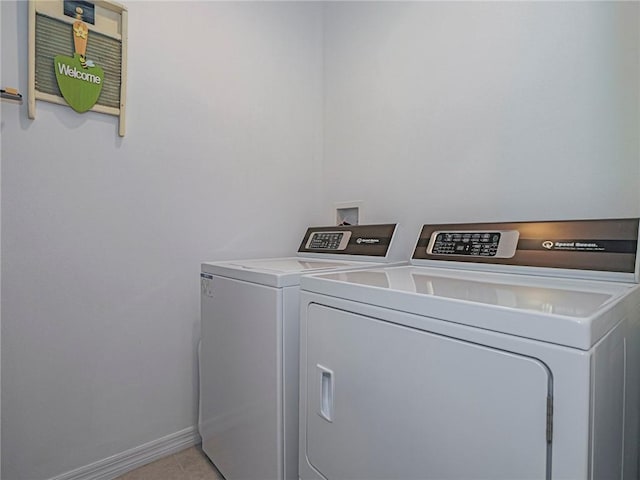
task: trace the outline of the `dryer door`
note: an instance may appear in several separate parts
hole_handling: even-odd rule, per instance
[[[542,363],[534,359],[314,304],[308,309],[306,372],[306,452],[308,462],[327,479],[440,479],[543,479],[548,477],[547,407],[550,388],[550,373]]]

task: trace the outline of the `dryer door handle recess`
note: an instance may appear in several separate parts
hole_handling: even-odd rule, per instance
[[[329,422],[333,422],[334,402],[334,375],[333,371],[319,364],[316,364],[319,382],[319,390],[320,394],[318,414],[323,418]]]

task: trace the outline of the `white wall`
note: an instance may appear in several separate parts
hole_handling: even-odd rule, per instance
[[[49,478],[195,425],[197,396],[196,341],[199,335],[199,263],[203,260],[289,254],[295,250],[307,224],[320,222],[321,102],[321,6],[305,3],[129,2],[129,56],[127,136],[120,140],[115,117],[89,113],[80,115],[64,107],[38,101],[36,121],[26,119],[26,105],[2,104],[2,380],[3,480]],[[2,83],[27,92],[27,2],[2,2]]]
[[[422,223],[640,216],[639,89],[639,2],[327,2],[325,8],[324,88],[324,148],[325,210],[330,211],[334,202],[363,199],[365,217],[370,221],[400,220],[408,232],[403,243],[410,249]]]

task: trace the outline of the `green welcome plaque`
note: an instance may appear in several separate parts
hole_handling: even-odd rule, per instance
[[[31,119],[35,118],[36,99],[68,106],[80,114],[89,111],[113,115],[119,118],[118,135],[125,136],[127,35],[127,11],[124,6],[108,0],[29,0],[29,71],[28,114]]]
[[[96,103],[100,95],[104,79],[104,71],[98,66],[89,67],[83,66],[82,58],[77,52],[73,58],[59,55],[54,58],[55,73],[58,85],[63,96],[69,105],[76,111],[80,113],[85,112],[92,108]]]

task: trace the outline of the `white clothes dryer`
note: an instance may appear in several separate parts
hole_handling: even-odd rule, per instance
[[[424,226],[411,261],[414,265],[313,275],[301,279],[301,331],[299,473],[302,480],[385,479],[403,480],[626,479],[638,479],[640,384],[640,287],[638,283],[638,219]]]
[[[296,257],[238,260],[202,264],[201,279],[200,411],[199,426],[203,450],[227,480],[268,480],[297,479],[299,346],[299,282],[302,274],[377,267],[393,262],[399,263],[392,248],[396,224],[333,227],[314,227],[307,230]]]

